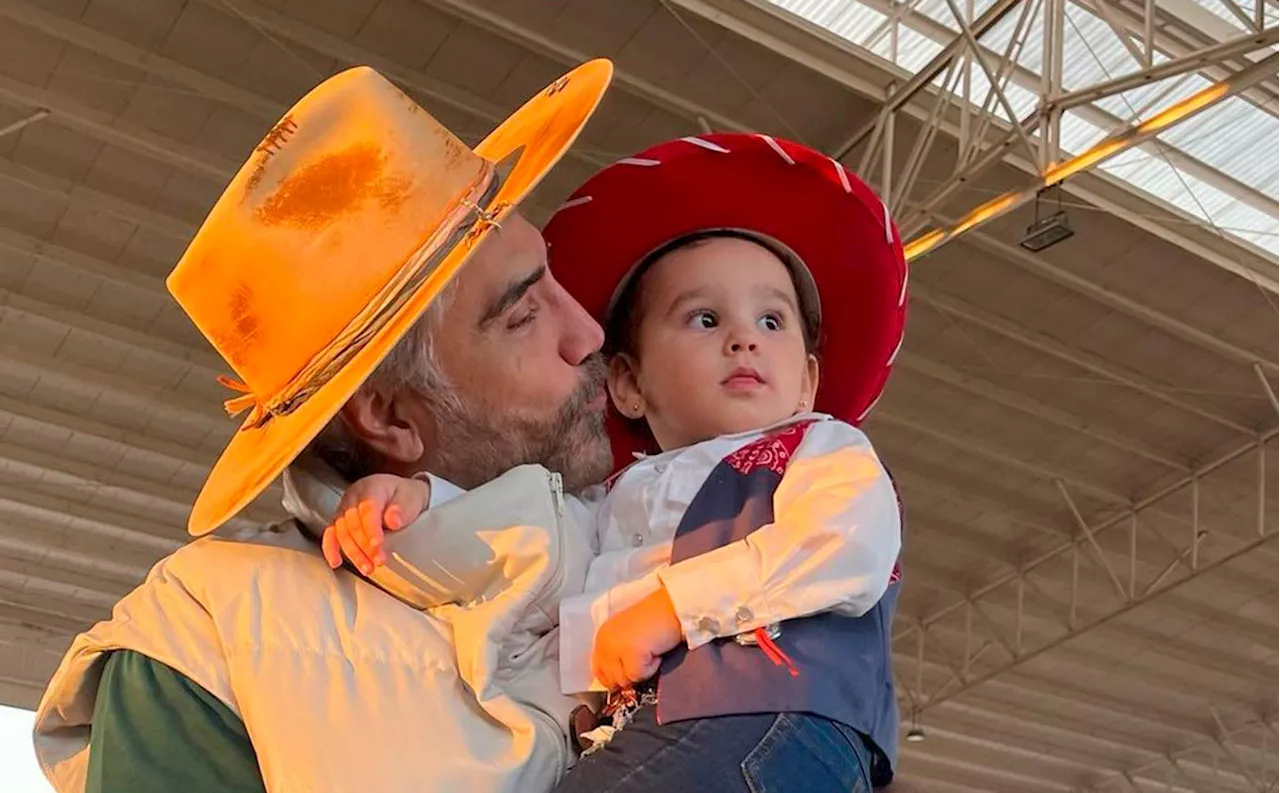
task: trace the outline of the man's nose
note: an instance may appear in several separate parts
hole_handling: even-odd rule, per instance
[[[601,349],[604,341],[604,330],[577,301],[557,284],[560,294],[559,302],[563,309],[563,319],[560,348],[561,354],[565,361],[575,366],[580,364],[588,357]]]

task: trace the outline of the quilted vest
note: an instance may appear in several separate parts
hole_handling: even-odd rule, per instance
[[[508,793],[551,790],[573,758],[567,733],[570,714],[580,702],[559,692],[558,632],[552,619],[562,590],[581,591],[591,550],[572,522],[543,468],[524,465],[423,515],[409,530],[452,536],[439,547],[455,552],[438,566],[455,580],[472,583],[469,601],[424,611],[410,606],[352,574],[331,571],[293,520],[230,540],[210,537],[195,541],[157,563],[144,583],[120,600],[111,617],[75,639],[47,689],[37,715],[34,742],[41,768],[59,793],[83,793],[94,705],[106,653],[132,649],[175,669],[226,704],[242,720],[253,743],[268,793],[342,793],[359,790],[411,793],[427,790]],[[470,552],[478,541],[489,553]]]

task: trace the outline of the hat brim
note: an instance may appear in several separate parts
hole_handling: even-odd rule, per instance
[[[671,140],[614,164],[591,178],[566,201],[543,230],[551,250],[550,267],[559,282],[602,324],[619,287],[641,261],[673,240],[715,229],[732,229],[780,242],[801,260],[817,287],[820,305],[822,375],[814,409],[856,424],[864,418],[884,388],[905,327],[907,266],[898,234],[883,203],[865,184],[833,159],[798,144],[761,135],[730,133]],[[614,417],[615,461],[625,465],[632,452],[649,452],[644,438]]]
[[[216,462],[191,510],[187,529],[193,537],[208,534],[236,514],[261,493],[323,429],[426,310],[429,304],[467,262],[486,231],[481,227],[471,244],[456,244],[389,320],[337,373],[289,414],[275,416],[258,428],[245,421]],[[485,208],[496,210],[492,218],[499,223],[520,204],[570,148],[602,99],[614,72],[611,62],[599,58],[579,66],[525,103],[473,150],[491,163],[509,163],[511,168]]]

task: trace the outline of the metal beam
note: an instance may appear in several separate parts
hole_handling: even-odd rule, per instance
[[[19,131],[34,123],[39,122],[50,115],[50,111],[46,109],[41,108],[22,119],[0,128],[0,138]]]
[[[1076,477],[1023,460],[1004,451],[990,448],[971,435],[962,435],[933,428],[881,406],[876,412],[878,422],[899,426],[959,450],[973,456],[982,458],[1018,471],[1047,483],[1052,483],[1059,480],[1070,482],[1073,486],[1115,507],[1127,507],[1129,500],[1124,494],[1112,490],[1104,485]]]
[[[891,113],[902,107],[939,75],[965,47],[964,37],[957,36],[944,46],[943,50],[912,76],[885,101],[884,108]],[[1009,13],[1022,0],[996,0],[973,24],[970,31],[973,37],[980,37]],[[869,121],[833,151],[835,159],[841,159],[870,135],[874,127]],[[673,0],[682,6],[687,0]]]
[[[1236,30],[1193,3],[1185,3],[1181,8],[1173,9],[1171,0],[1110,0],[1109,4],[1124,28],[1134,35],[1154,42],[1154,50],[1172,58],[1183,57],[1197,50],[1212,46],[1227,38],[1239,34]],[[1280,107],[1275,87],[1272,80],[1243,93],[1242,97],[1264,111],[1274,115]],[[1207,66],[1202,74],[1211,81],[1219,80],[1233,69],[1248,64],[1246,59],[1236,58],[1233,65]],[[1210,33],[1203,29],[1203,23],[1221,23],[1221,30]],[[1187,19],[1187,11],[1196,12],[1197,19]]]
[[[1245,349],[1165,313],[1149,307],[1058,266],[1041,257],[1034,256],[1023,249],[999,240],[981,231],[972,231],[966,237],[966,242],[995,254],[1022,270],[1083,295],[1207,351],[1236,362],[1259,367],[1273,374],[1280,372],[1277,362],[1265,356]],[[945,223],[953,224],[956,219],[941,215],[934,215]]]
[[[53,176],[19,164],[6,158],[0,158],[0,182],[7,182],[45,193],[61,196],[71,202],[77,202],[109,215],[148,227],[186,242],[194,233],[197,226],[193,223],[84,186],[79,183]]]
[[[424,4],[443,11],[469,24],[482,28],[524,48],[565,66],[575,66],[591,58],[591,54],[575,50],[477,3],[458,0],[417,0]],[[722,131],[747,131],[751,127],[701,104],[689,100],[671,91],[619,68],[615,65],[613,84],[621,90],[675,115],[687,118],[694,128],[709,122]]]
[[[1206,751],[1217,745],[1220,735],[1207,735],[1182,747],[1177,748],[1156,760],[1147,761],[1120,771],[1114,771],[1105,779],[1089,787],[1086,793],[1100,793],[1110,786],[1112,782],[1126,774],[1136,776],[1169,764],[1180,764],[1182,757]],[[1246,730],[1265,726],[1267,722],[1266,718],[1248,719],[1230,729],[1227,735],[1238,735]]]
[[[188,173],[222,183],[229,179],[237,170],[237,165],[202,148],[181,143],[120,120],[108,112],[97,110],[47,90],[35,87],[0,75],[0,100],[23,106],[37,106],[49,109],[58,122],[71,129],[117,147],[140,154]]]
[[[900,370],[913,371],[974,395],[1042,420],[1176,471],[1189,471],[1190,465],[1178,455],[1144,440],[1118,433],[1068,412],[1059,410],[1040,401],[995,385],[984,379],[930,359],[903,351],[896,360],[894,365]]]
[[[1160,144],[1155,141],[1145,141],[1136,145],[1143,151],[1167,160],[1176,167],[1256,209],[1267,214],[1276,214],[1280,207],[1275,198],[1194,157],[1178,148]],[[906,15],[913,29],[932,39],[941,46],[953,40],[956,32],[923,14],[912,13]],[[1078,105],[1073,109],[1080,117],[1104,130],[1114,130],[1129,122],[1095,105]],[[1010,75],[1013,82],[1026,90],[1046,95],[1052,82],[1046,74],[1037,74],[1014,63]],[[1039,120],[1041,111],[1047,111],[1046,125],[1053,133],[1057,128],[1062,110],[1055,105],[1046,104],[1031,118]],[[887,0],[863,0],[864,4],[887,14]],[[1179,57],[1192,56],[1200,50],[1215,46],[1219,42],[1210,42],[1201,47],[1184,48]],[[1029,161],[1035,165],[1030,172],[1038,175],[1044,171],[1040,157],[1032,156]],[[1229,71],[1212,70],[1217,80],[1230,75]],[[1059,10],[1051,19],[1061,23],[1063,12]],[[1046,7],[1056,3],[1060,7],[1058,0],[1046,0]],[[1051,42],[1046,35],[1045,49],[1048,53]],[[1242,60],[1241,68],[1250,64],[1249,60]],[[1132,192],[1137,189],[1127,184],[1125,189]],[[1276,113],[1273,102],[1269,112]],[[1051,25],[1043,28],[1050,33]],[[1251,89],[1241,92],[1247,95]],[[928,90],[937,90],[931,85]],[[1060,43],[1060,35],[1055,41]]]
[[[5,482],[19,486],[33,487],[53,494],[76,494],[85,502],[92,498],[137,505],[138,498],[118,498],[123,495],[141,496],[172,519],[174,527],[183,527],[198,490],[180,487],[173,483],[163,483],[131,474],[107,469],[88,463],[61,457],[42,450],[29,449],[7,441],[0,441],[0,475]]]
[[[912,289],[913,297],[951,315],[961,318],[986,330],[1071,364],[1119,385],[1129,388],[1168,405],[1246,436],[1254,437],[1255,429],[1172,395],[1161,385],[1148,380],[1145,376],[1122,368],[1084,351],[1073,349],[1049,337],[954,298],[940,294],[916,284]]]
[[[1183,74],[1199,71],[1208,63],[1256,51],[1276,44],[1278,40],[1278,29],[1274,27],[1264,31],[1244,34],[1211,47],[1083,89],[1062,94],[1055,101],[1056,106],[1066,109],[1095,102],[1099,99]]]
[[[494,124],[504,120],[512,108],[501,107],[471,93],[430,77],[418,71],[404,67],[393,60],[373,53],[350,42],[282,14],[252,0],[196,0],[224,13],[229,7],[238,15],[250,21],[256,26],[348,65],[368,65],[394,81],[403,89]],[[609,160],[589,154],[576,147],[569,149],[568,155],[596,168],[611,164]]]
[[[1196,478],[1201,478],[1230,463],[1255,449],[1257,441],[1250,442],[1198,467],[1195,471],[1137,501],[1132,508],[1100,522],[1090,529],[1095,537],[1175,493],[1189,487]],[[1085,540],[1081,537],[1074,537],[1025,562],[1021,571],[1003,575],[975,589],[969,599],[980,598],[1016,580],[1019,575],[1023,575],[1045,563],[1075,549]],[[966,606],[967,600],[958,600],[920,619],[922,625],[930,625]],[[1148,593],[1143,596],[1128,601],[1124,606],[1125,611],[1159,593]],[[1274,530],[1252,541],[1250,547],[1269,541],[1276,535]],[[1126,612],[1112,612],[1108,617],[1094,621],[1095,626]],[[895,642],[912,632],[912,626],[894,635]],[[1273,428],[1264,435],[1264,441],[1276,437],[1277,431]],[[1208,568],[1202,567],[1196,572],[1197,576]]]
[[[1162,131],[1195,116],[1275,71],[1279,58],[1274,54],[1222,82],[1202,90],[1151,118],[1110,136],[1083,153],[1051,168],[1033,185],[998,196],[973,210],[953,226],[932,231],[905,244],[908,259],[915,259],[976,227],[1000,216],[1034,198],[1043,188],[1056,185],[1076,174],[1094,167],[1141,142],[1153,138]]]
[[[116,283],[132,287],[145,294],[166,301],[170,300],[162,278],[143,271],[88,255],[9,228],[0,227],[0,249],[8,250],[28,258],[52,261],[62,266],[93,276],[110,280]]]
[[[91,52],[192,89],[201,94],[251,114],[269,123],[273,123],[285,112],[283,105],[242,88],[211,77],[205,73],[60,15],[45,11],[20,0],[0,0],[0,16]],[[148,86],[142,83],[139,88],[145,90]]]
[[[4,288],[0,286],[0,312],[9,311],[36,316],[118,344],[136,348],[164,357],[179,365],[202,369],[212,377],[225,370],[226,364],[214,353],[206,349],[196,349],[180,342],[174,342],[154,333],[149,333],[118,325],[89,315],[84,312],[50,304]]]
[[[964,40],[973,58],[978,64],[988,82],[989,88],[1003,108],[1015,132],[1019,136],[1028,155],[1035,157],[1036,148],[1017,123],[1018,115],[1005,95],[1000,80],[987,63],[983,49],[978,43],[975,32],[969,26],[954,0],[946,0]],[[963,119],[968,117],[969,107],[966,103]]]
[[[871,101],[882,102],[885,85],[893,79],[909,80],[911,74],[858,47],[769,4],[766,0],[735,0],[732,12],[726,11],[727,0],[669,0],[682,7],[792,61],[829,78]],[[1205,242],[1147,217],[1153,212],[1168,212],[1173,220],[1183,218],[1172,206],[1101,173],[1083,175],[1065,185],[1067,192],[1092,203],[1143,230],[1180,247],[1225,270],[1258,283],[1273,293],[1279,291],[1272,255],[1235,238]],[[1116,200],[1105,198],[1098,192],[1100,187],[1123,191],[1126,200],[1141,202],[1150,211],[1134,211]],[[1041,171],[1034,161],[1007,153],[1004,158],[1009,165],[1037,177]],[[908,101],[899,110],[919,121],[926,121],[930,110]],[[882,0],[864,0],[865,4],[888,15],[899,9]],[[911,15],[913,26],[928,32],[928,25],[946,30],[922,15]],[[949,136],[959,138],[958,124],[945,118],[940,126]],[[1236,248],[1246,251],[1252,264],[1246,265],[1233,253]],[[1173,55],[1185,55],[1196,48],[1184,46]],[[954,41],[954,31],[946,31],[944,41]],[[882,78],[868,77],[867,70],[875,70]],[[1175,159],[1179,153],[1173,149],[1166,155]],[[1231,184],[1218,185],[1231,194]],[[1271,101],[1271,112],[1275,113],[1275,102]]]
[[[1037,535],[1060,540],[1069,536],[1067,529],[1044,524],[1027,517],[1028,510],[1018,511],[1007,501],[946,484],[938,478],[917,473],[911,466],[895,463],[895,475],[903,486],[916,493],[927,494],[955,504],[975,507],[1003,518],[1002,522],[1031,530]]]
[[[160,407],[172,412],[186,425],[213,430],[218,427],[227,427],[227,420],[218,405],[198,401],[177,390],[139,382],[138,379],[103,371],[54,356],[39,353],[17,345],[0,341],[0,371],[10,378],[21,374],[55,381],[59,380],[90,385],[103,393],[109,393],[128,404],[136,405],[139,410],[146,410],[147,406]]]
[[[1177,589],[1252,552],[1276,539],[1278,533],[1273,530],[1266,535],[1251,541],[1242,547],[1201,567],[1162,589],[1147,593],[1134,599],[1047,643],[1019,655],[1003,665],[986,671],[958,687],[938,695],[921,706],[920,710],[924,711],[1028,662],[1095,628],[1126,614],[1163,594]]]
[[[1221,240],[1232,246],[1224,250],[1210,246],[1155,219],[1148,213],[1134,210],[1117,201],[1107,197],[1086,182],[1090,176],[1109,186],[1134,196],[1133,191],[1118,178],[1104,172],[1096,172],[1083,177],[1078,177],[1064,184],[1062,189],[1154,236],[1187,251],[1224,270],[1245,280],[1274,295],[1280,293],[1280,280],[1277,279],[1275,257],[1268,252],[1263,257],[1262,250],[1233,237]],[[1195,218],[1158,201],[1158,205],[1172,213],[1170,221],[1200,222]],[[1245,251],[1249,264],[1236,254],[1234,249]]]
[[[6,480],[0,482],[0,515],[17,525],[58,527],[66,537],[81,537],[129,546],[157,559],[175,550],[186,541],[181,527],[155,522],[149,519],[116,511],[109,506],[84,504],[28,487],[20,487]]]

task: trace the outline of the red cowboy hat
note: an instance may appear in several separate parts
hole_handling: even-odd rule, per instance
[[[835,160],[802,145],[764,135],[731,133],[671,140],[620,161],[593,176],[560,207],[543,231],[550,248],[550,267],[557,280],[602,324],[636,265],[673,241],[701,232],[722,230],[756,238],[808,272],[797,273],[805,312],[820,304],[822,374],[814,408],[856,425],[864,419],[883,390],[903,336],[907,293],[907,266],[900,240],[884,203],[863,182]],[[643,437],[614,415],[612,430],[616,460],[625,465],[635,451],[654,451],[652,439]]]

